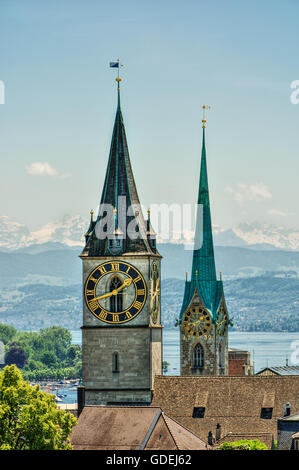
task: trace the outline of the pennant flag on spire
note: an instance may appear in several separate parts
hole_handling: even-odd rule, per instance
[[[119,62],[110,62],[110,67],[115,68],[119,68]]]

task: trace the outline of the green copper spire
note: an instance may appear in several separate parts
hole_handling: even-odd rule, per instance
[[[211,216],[209,194],[207,168],[205,138],[205,117],[203,120],[203,134],[199,186],[197,202],[198,206],[193,255],[191,278],[190,281],[186,278],[183,302],[180,314],[180,322],[196,291],[198,293],[205,307],[211,314],[213,321],[216,317],[223,294],[223,285],[222,280],[217,280],[216,274],[214,252],[212,232]]]
[[[194,280],[198,277],[198,280],[212,281],[216,280],[216,274],[214,254],[212,231],[211,217],[209,197],[208,179],[207,170],[205,138],[205,121],[203,118],[203,135],[201,159],[201,164],[198,197],[198,209],[195,236],[195,243],[193,255],[192,274],[190,279]]]

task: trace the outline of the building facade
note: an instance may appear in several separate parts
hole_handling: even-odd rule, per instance
[[[85,392],[84,405],[136,403],[141,404],[150,404],[152,397],[152,392],[155,375],[162,373],[162,328],[160,318],[160,284],[161,256],[156,247],[156,239],[150,223],[150,213],[145,221],[140,205],[131,165],[120,102],[120,78],[116,78],[118,85],[118,102],[107,169],[97,217],[94,221],[92,213],[89,227],[85,236],[86,244],[81,254],[83,269],[82,381]]]
[[[197,215],[195,239],[191,276],[189,281],[186,277],[184,297],[179,319],[180,331],[180,346],[181,376],[201,376],[206,375],[211,376],[228,375],[228,327],[229,317],[224,295],[222,278],[217,280],[215,264],[208,182],[205,140],[205,119],[203,119],[203,136],[199,188],[197,204]]]

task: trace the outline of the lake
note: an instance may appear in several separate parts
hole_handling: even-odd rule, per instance
[[[251,361],[254,361],[254,371],[257,372],[263,368],[269,366],[278,366],[285,365],[287,359],[289,365],[296,365],[292,359],[292,354],[294,349],[295,341],[298,341],[297,348],[299,348],[299,333],[275,332],[238,332],[234,331],[229,333],[229,347],[231,348],[248,350],[251,354]],[[163,360],[169,363],[168,371],[166,375],[179,375],[180,370],[179,329],[163,329]],[[81,344],[81,330],[77,331],[71,331],[73,344]],[[299,354],[296,356],[299,358]]]
[[[251,361],[254,361],[254,372],[257,372],[263,368],[269,366],[276,366],[285,365],[288,358],[288,365],[296,365],[292,359],[292,354],[294,350],[295,340],[299,349],[299,333],[257,332],[234,332],[229,332],[229,347],[232,348],[248,350],[251,354]],[[166,375],[179,375],[180,369],[179,329],[163,329],[163,360],[169,363],[168,371]],[[77,400],[77,391],[66,389],[61,388],[58,393],[68,393],[62,400],[62,403],[75,403]],[[81,344],[81,330],[76,331],[71,331],[73,344]]]

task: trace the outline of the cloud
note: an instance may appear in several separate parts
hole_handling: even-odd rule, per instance
[[[272,209],[268,211],[268,214],[271,215],[279,216],[284,217],[288,216],[295,215],[294,213],[289,213],[274,209]]]
[[[272,194],[266,185],[261,182],[249,185],[241,183],[237,183],[235,188],[229,186],[224,189],[229,192],[236,201],[241,204],[247,201],[260,201],[266,199],[272,199]]]
[[[71,175],[60,173],[48,163],[46,162],[33,162],[26,167],[26,170],[29,175],[36,176],[47,176],[65,179],[69,177]]]

